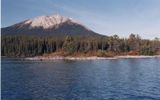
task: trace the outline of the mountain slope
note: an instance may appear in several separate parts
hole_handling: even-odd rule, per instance
[[[90,35],[101,36],[101,35],[96,33],[89,29],[85,26],[83,25],[79,22],[71,18],[67,18],[63,16],[59,15],[55,15],[51,16],[41,16],[28,20],[26,20],[22,22],[18,23],[8,27],[2,28],[2,35],[26,35],[43,36],[63,36],[68,35],[75,36]]]

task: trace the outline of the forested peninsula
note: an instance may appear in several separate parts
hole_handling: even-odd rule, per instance
[[[151,56],[156,55],[160,55],[160,41],[157,37],[153,40],[143,39],[138,35],[132,34],[127,38],[120,38],[116,35],[107,37],[100,37],[83,35],[82,37],[69,36],[59,37],[52,37],[26,36],[22,36],[24,35],[18,36],[1,36],[1,55],[4,57],[29,57],[40,56],[44,57],[51,56],[58,56],[69,57],[67,56],[76,57],[89,57],[93,56],[100,57],[109,57],[120,56],[131,55],[138,56],[143,55],[147,56],[147,55]]]

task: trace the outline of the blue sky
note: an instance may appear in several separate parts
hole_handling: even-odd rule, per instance
[[[86,26],[96,32],[99,33],[107,35],[112,35],[116,34],[120,36],[121,37],[128,37],[130,33],[133,33],[138,34],[143,38],[153,39],[155,37],[159,37],[160,39],[160,0],[2,0],[2,9],[1,7],[2,12],[1,16],[2,20],[2,25],[0,26],[5,27],[11,25],[24,20],[33,18],[38,16],[60,14],[64,16],[73,18],[79,21]]]

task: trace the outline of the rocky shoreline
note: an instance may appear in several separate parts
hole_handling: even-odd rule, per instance
[[[89,60],[104,59],[119,59],[124,58],[122,59],[129,58],[159,58],[160,56],[160,55],[150,56],[142,56],[144,55],[136,56],[127,55],[125,56],[121,56],[107,57],[99,57],[95,56],[87,57],[75,57],[69,56],[65,57],[61,56],[50,56],[44,57],[42,56],[30,57],[24,58],[27,60]]]

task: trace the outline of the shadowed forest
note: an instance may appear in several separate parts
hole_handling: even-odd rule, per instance
[[[24,57],[33,56],[44,55],[69,56],[93,56],[106,57],[110,57],[118,55],[159,55],[160,53],[160,41],[157,37],[153,40],[143,39],[138,35],[132,34],[127,38],[120,38],[116,35],[108,37],[94,37],[90,36],[74,37],[69,36],[61,37],[48,37],[28,36],[2,36],[1,50],[1,54],[2,56],[15,57]]]

